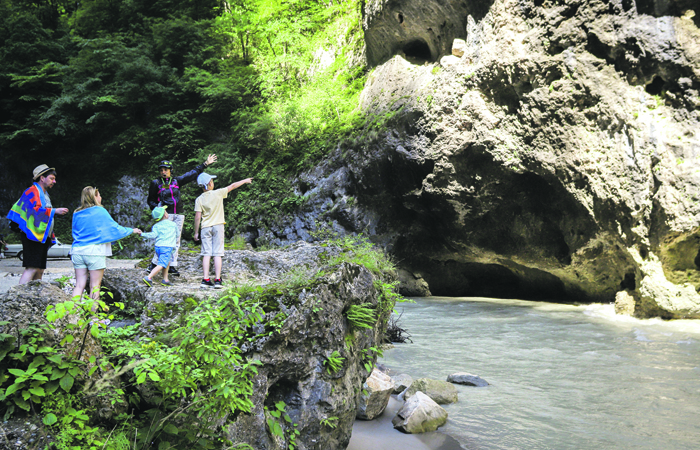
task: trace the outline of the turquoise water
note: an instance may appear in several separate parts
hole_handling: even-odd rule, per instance
[[[432,297],[415,299],[416,304],[399,304],[400,326],[410,332],[413,343],[398,344],[378,361],[398,373],[407,373],[414,378],[427,377],[444,380],[452,372],[467,372],[481,376],[492,384],[485,388],[459,386],[459,403],[444,406],[449,414],[448,423],[439,430],[450,435],[465,449],[617,449],[683,449],[700,448],[700,320],[664,322],[656,319],[640,320],[614,314],[612,305],[575,306],[513,300]]]

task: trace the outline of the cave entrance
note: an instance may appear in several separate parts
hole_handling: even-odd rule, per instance
[[[426,62],[432,62],[432,54],[429,46],[423,39],[417,39],[407,43],[402,49],[407,61],[412,63],[421,65]]]
[[[646,92],[647,92],[651,95],[660,95],[663,89],[665,82],[660,76],[655,76],[652,82],[648,84],[645,88]]]

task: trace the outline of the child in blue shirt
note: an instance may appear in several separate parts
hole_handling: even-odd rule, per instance
[[[142,280],[151,288],[153,284],[153,277],[164,269],[163,277],[161,284],[165,286],[171,286],[172,284],[168,279],[169,266],[172,259],[172,256],[177,244],[177,238],[179,234],[179,228],[175,222],[167,220],[162,220],[168,218],[168,214],[164,207],[155,207],[152,212],[152,216],[156,221],[152,228],[152,232],[145,232],[140,235],[147,239],[155,239],[155,250],[158,262],[155,268]]]

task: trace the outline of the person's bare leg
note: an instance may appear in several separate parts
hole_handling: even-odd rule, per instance
[[[215,279],[221,279],[222,263],[222,257],[220,256],[214,256],[215,277]]]
[[[151,272],[148,277],[151,281],[163,268],[163,266],[157,265]]]
[[[168,276],[170,265],[169,263],[168,266],[164,268],[163,279],[163,281],[168,282],[169,282]]]
[[[36,268],[31,268],[27,267],[24,271],[21,276],[19,282],[20,285],[25,284],[35,279],[36,273],[37,271],[41,270],[42,275],[43,274],[43,270]],[[41,279],[41,275],[40,274],[39,279]]]
[[[73,297],[82,295],[83,292],[87,283],[88,269],[84,268],[76,268],[75,271],[76,284],[73,290],[72,295]]]
[[[45,269],[37,269],[35,273],[34,274],[33,280],[41,280]]]
[[[203,264],[203,278],[205,279],[209,279],[209,272],[210,266],[211,256],[203,256],[202,262]]]
[[[101,282],[103,278],[104,272],[105,269],[101,269],[97,270],[90,270],[90,297],[95,300],[99,300],[100,296]]]

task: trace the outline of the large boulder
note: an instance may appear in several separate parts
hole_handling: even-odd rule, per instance
[[[433,431],[446,423],[448,415],[447,411],[422,392],[417,392],[412,398],[406,401],[402,408],[398,411],[397,415],[392,422],[395,428],[405,433],[418,434]]]
[[[394,384],[392,378],[379,370],[375,367],[369,377],[364,383],[362,392],[358,398],[357,413],[355,418],[363,420],[372,420],[383,413],[389,402],[390,397],[394,390]]]
[[[299,432],[296,442],[299,448],[312,449],[345,448],[349,441],[358,407],[358,394],[369,374],[365,367],[370,348],[379,346],[389,310],[380,311],[377,323],[372,329],[353,329],[344,312],[352,305],[367,304],[377,307],[381,294],[375,286],[376,276],[362,266],[346,263],[330,268],[324,264],[341,250],[332,246],[317,246],[301,242],[283,249],[265,252],[227,251],[223,258],[223,276],[225,283],[255,285],[265,292],[265,323],[278,322],[282,325],[275,333],[244,345],[242,349],[247,357],[261,361],[254,378],[253,411],[230,418],[224,424],[225,436],[233,442],[246,443],[259,450],[286,448],[288,442],[268,431],[269,408],[282,401],[293,425],[281,420],[279,424],[288,436],[295,430]],[[195,305],[209,295],[224,295],[225,291],[198,288],[201,277],[201,261],[198,255],[185,252],[181,255],[180,276],[174,280],[174,286],[149,288],[140,281],[144,274],[140,269],[107,270],[103,279],[115,297],[127,303],[141,320],[140,337],[154,338],[167,343],[170,338],[168,331],[181,324]],[[341,367],[335,372],[326,363],[335,351],[342,359]],[[297,282],[322,269],[326,274],[309,285]],[[275,284],[291,279],[298,281],[280,290]]]
[[[426,378],[420,378],[415,380],[414,380],[404,393],[404,399],[408,400],[419,392],[423,393],[439,404],[446,404],[453,403],[458,401],[458,392],[454,385],[448,382]]]

